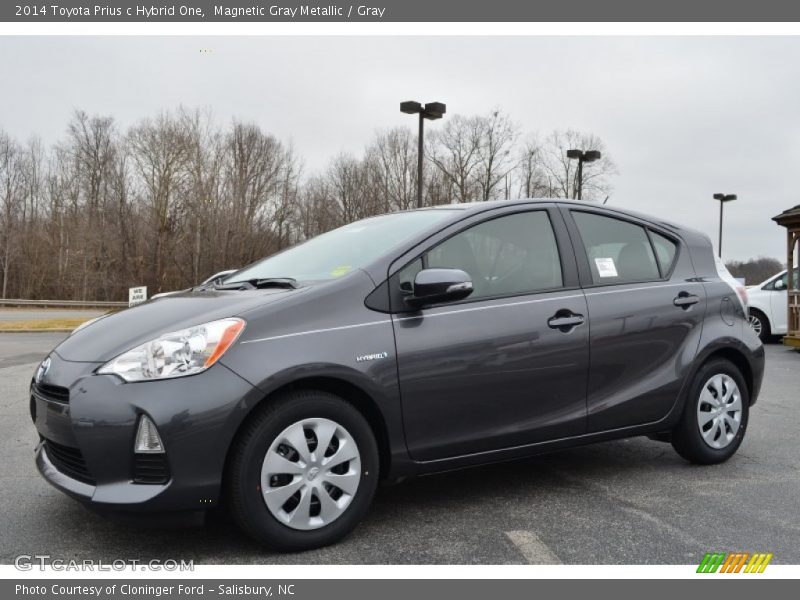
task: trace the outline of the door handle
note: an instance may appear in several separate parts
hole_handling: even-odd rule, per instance
[[[676,306],[681,308],[685,310],[689,308],[693,305],[699,303],[699,297],[695,295],[691,294],[687,292],[680,292],[677,297],[674,298],[673,303]]]
[[[584,319],[583,315],[573,313],[567,309],[561,309],[554,316],[549,319],[547,323],[550,328],[557,329],[565,333],[569,332],[576,326],[583,324],[585,319]]]

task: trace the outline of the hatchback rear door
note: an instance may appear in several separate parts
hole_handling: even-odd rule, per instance
[[[697,281],[688,249],[684,247],[678,232],[617,213],[600,209],[561,206],[574,242],[582,284],[585,290],[591,324],[590,345],[591,364],[587,399],[588,431],[595,432],[654,422],[666,416],[674,404],[697,351],[706,307],[706,295],[703,285]]]

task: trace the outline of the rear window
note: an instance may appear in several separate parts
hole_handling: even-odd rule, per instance
[[[658,233],[651,230],[650,233],[653,244],[662,272],[662,276],[666,276],[671,270],[676,256],[677,246],[675,242],[668,238]]]
[[[646,281],[660,278],[657,262],[645,228],[632,223],[611,217],[573,210],[572,214],[580,232],[590,265],[594,284],[608,284]]]

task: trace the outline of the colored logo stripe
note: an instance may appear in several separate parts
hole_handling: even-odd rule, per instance
[[[726,553],[717,552],[715,553],[706,553],[703,559],[695,572],[702,573],[737,573],[741,572],[748,573],[763,573],[773,556],[773,553],[753,553],[755,554],[737,552],[728,554]]]
[[[715,573],[726,557],[726,553],[706,553],[697,570],[698,573]]]
[[[758,554],[754,554],[744,571],[746,573],[763,573],[768,564],[773,556],[773,554],[760,553]]]
[[[728,558],[725,562],[720,572],[725,573],[738,573],[749,556],[749,553],[733,553],[728,555]]]

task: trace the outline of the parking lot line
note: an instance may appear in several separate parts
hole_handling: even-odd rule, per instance
[[[529,564],[551,565],[558,564],[562,564],[562,562],[556,555],[535,533],[525,530],[518,530],[516,531],[508,531],[504,533],[512,543],[513,543]]]

